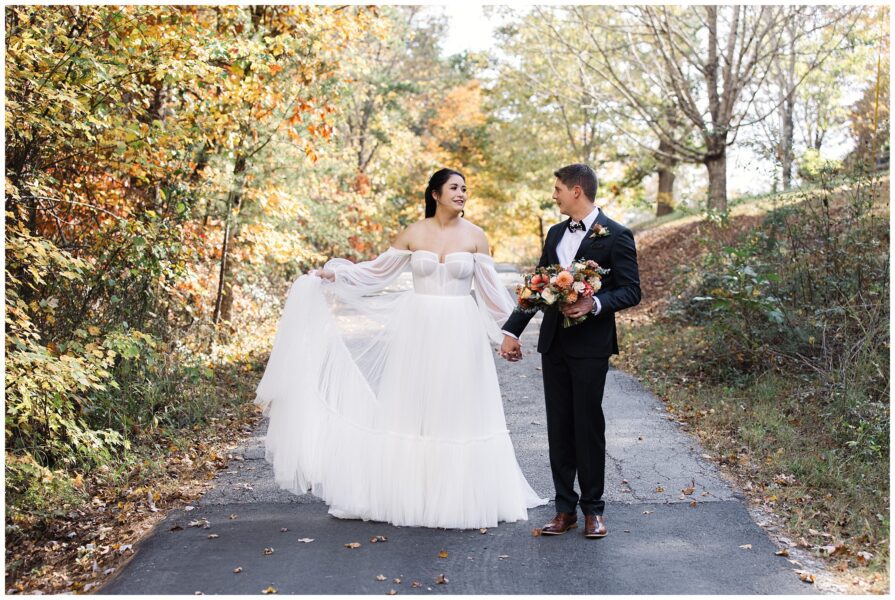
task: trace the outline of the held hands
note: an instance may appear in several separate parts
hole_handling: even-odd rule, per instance
[[[594,307],[594,299],[590,296],[580,295],[577,301],[570,304],[562,305],[560,311],[566,316],[570,318],[576,318],[589,314]]]
[[[520,341],[506,334],[500,348],[499,353],[501,357],[511,362],[515,362],[521,359],[522,355]]]

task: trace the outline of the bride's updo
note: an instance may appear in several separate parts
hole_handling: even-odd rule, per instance
[[[439,191],[451,176],[456,175],[460,176],[465,181],[465,176],[461,173],[455,170],[444,168],[437,171],[430,177],[425,193],[425,217],[431,217],[435,216],[437,203],[434,196],[434,191]]]

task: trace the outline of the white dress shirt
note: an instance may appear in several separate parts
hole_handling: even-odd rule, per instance
[[[594,222],[600,213],[599,207],[595,207],[582,221],[585,227],[585,231],[579,230],[572,232],[566,227],[557,246],[556,251],[561,265],[568,266],[573,262],[578,249]]]
[[[586,234],[590,233],[590,229],[601,212],[599,208],[595,206],[593,210],[581,221],[585,227],[585,231],[579,230],[572,232],[566,227],[557,245],[556,251],[561,265],[568,266],[573,262],[578,249]],[[593,299],[593,307],[590,314],[597,315],[601,310],[601,304],[598,298],[594,294]],[[519,338],[511,332],[503,330],[504,334],[517,339]]]

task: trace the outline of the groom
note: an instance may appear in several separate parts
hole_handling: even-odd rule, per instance
[[[576,303],[545,309],[537,347],[541,355],[545,395],[550,463],[556,494],[556,516],[542,528],[541,535],[559,535],[577,526],[577,508],[579,504],[585,517],[585,537],[598,538],[608,535],[603,515],[604,505],[605,426],[602,401],[610,354],[618,354],[615,313],[639,303],[641,295],[635,246],[631,231],[608,217],[594,204],[597,187],[596,173],[586,164],[572,164],[557,170],[553,196],[561,213],[571,218],[549,228],[538,266],[558,264],[568,266],[574,261],[591,259],[610,272],[603,278],[601,289],[591,297],[580,296]],[[519,337],[533,315],[516,311],[503,326],[505,337],[500,350],[500,355],[512,362],[522,357]],[[561,312],[572,318],[588,315],[583,322],[563,329]],[[581,492],[579,497],[574,488],[576,474]]]

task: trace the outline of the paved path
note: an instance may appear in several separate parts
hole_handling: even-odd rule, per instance
[[[136,549],[136,556],[100,593],[169,594],[217,593],[254,594],[272,586],[282,594],[424,593],[477,594],[798,594],[816,591],[800,581],[788,559],[775,555],[777,547],[751,518],[739,495],[726,484],[693,439],[668,420],[663,405],[629,375],[613,369],[609,372],[604,399],[607,427],[606,520],[610,536],[600,540],[585,540],[580,529],[558,537],[533,537],[531,531],[553,517],[553,503],[529,511],[529,521],[500,525],[485,532],[394,527],[383,523],[338,520],[328,515],[326,506],[312,495],[297,496],[277,488],[263,452],[264,420],[245,447],[237,449],[230,465],[192,511],[174,510]],[[539,323],[536,317],[522,337],[525,359],[514,364],[496,358],[508,424],[522,469],[541,497],[552,497],[539,355],[534,351]],[[208,528],[188,526],[199,518],[207,520]],[[387,542],[369,543],[373,536],[387,536]],[[344,547],[350,541],[362,543],[356,550]],[[696,488],[688,496],[681,493],[688,487]],[[435,583],[442,574],[448,583]]]

